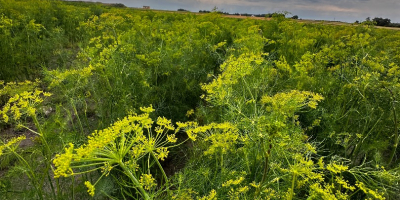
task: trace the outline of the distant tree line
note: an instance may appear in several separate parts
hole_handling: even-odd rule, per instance
[[[275,13],[259,14],[241,13],[234,13],[232,14],[230,13],[217,10],[210,11],[208,10],[199,10],[199,13],[209,13],[214,12],[219,13],[225,15],[233,15],[240,16],[257,17],[263,17],[270,18],[274,16],[274,17],[279,16],[284,17],[287,15],[284,13]],[[290,18],[294,19],[298,19],[298,16],[296,15],[295,14],[294,16]]]
[[[123,8],[127,7],[123,4],[121,3],[113,3],[109,5],[112,7],[116,7]]]
[[[97,5],[101,5],[109,7],[113,7],[126,8],[126,6],[124,4],[120,3],[106,3],[96,2],[82,1],[79,0],[75,1],[64,1],[65,3],[70,4],[81,6],[88,6],[90,7],[94,5],[94,4]]]
[[[376,17],[371,20],[370,17],[367,17],[365,21],[361,23],[368,24],[373,24],[377,26],[394,27],[399,27],[400,29],[400,23],[392,23],[390,19],[386,18]],[[356,23],[359,23],[359,21],[356,21]]]

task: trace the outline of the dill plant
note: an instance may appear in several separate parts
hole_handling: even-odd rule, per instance
[[[26,128],[38,136],[41,144],[58,142],[53,136],[61,129],[64,134],[61,138],[63,145],[33,147],[40,150],[41,156],[30,159],[43,164],[35,168],[18,144],[23,137],[0,142],[0,154],[15,155],[29,178],[38,198],[50,198],[47,190],[37,186],[54,182],[49,176],[53,152],[66,148],[53,159],[57,188],[52,189],[52,198],[63,198],[70,191],[69,182],[59,186],[60,177],[70,177],[72,181],[72,198],[76,196],[74,182],[82,182],[91,197],[102,193],[102,183],[109,181],[111,175],[119,186],[120,197],[136,198],[211,199],[398,199],[399,186],[398,132],[399,54],[400,35],[396,32],[361,25],[356,27],[298,23],[278,16],[269,21],[226,19],[214,14],[200,16],[121,9],[109,9],[106,5],[70,2],[48,1],[35,2],[29,1],[0,0],[0,51],[5,55],[1,59],[12,67],[0,66],[0,79],[23,79],[39,72],[38,63],[49,69],[45,71],[46,83],[53,94],[52,101],[58,103],[55,115],[41,118],[39,108],[46,93],[36,90],[38,83],[0,83],[1,120]],[[171,148],[179,145],[175,134],[186,133],[191,143],[184,143],[191,153],[182,153],[188,161],[181,171],[169,178],[160,164],[163,159],[173,157]],[[74,61],[65,60],[63,53],[79,51]],[[143,108],[144,114],[129,113],[151,103],[155,108]],[[159,118],[154,123],[150,118],[150,113],[172,119]],[[79,137],[64,139],[73,135],[74,129]],[[172,126],[172,122],[188,120],[194,122],[179,122]],[[23,121],[33,120],[34,127]],[[63,128],[53,128],[61,123]],[[92,132],[85,142],[87,132]],[[67,116],[69,120],[60,119]]]
[[[40,82],[37,79],[35,82],[25,81],[27,82],[17,83],[13,82],[3,85],[3,87],[0,91],[0,95],[9,97],[4,106],[0,111],[1,121],[5,123],[12,123],[17,125],[17,127],[26,129],[36,135],[39,139],[41,143],[41,154],[42,152],[45,168],[38,170],[43,170],[43,174],[37,175],[35,171],[37,169],[29,163],[23,155],[17,151],[18,143],[27,138],[25,136],[21,136],[7,143],[3,143],[2,150],[7,150],[18,158],[22,165],[27,169],[26,173],[36,191],[37,198],[44,199],[45,195],[42,188],[38,187],[39,185],[43,185],[45,178],[47,178],[51,187],[53,196],[54,197],[56,196],[54,187],[50,177],[51,163],[52,152],[47,141],[47,137],[38,119],[37,110],[39,108],[45,97],[51,96],[51,94],[37,89]],[[37,130],[30,129],[24,120],[25,116],[31,117]]]
[[[346,199],[365,196],[378,199],[386,199],[387,190],[395,191],[388,183],[396,179],[397,175],[395,171],[383,171],[370,169],[374,175],[359,171],[367,166],[351,166],[348,160],[340,158],[327,159],[318,154],[317,143],[312,142],[305,133],[321,124],[321,118],[314,119],[310,125],[305,127],[300,117],[307,116],[308,113],[315,113],[320,103],[324,103],[324,99],[320,94],[309,91],[290,90],[294,84],[301,89],[313,89],[308,86],[317,83],[313,78],[321,72],[316,70],[312,64],[314,55],[307,53],[303,56],[303,60],[291,66],[284,57],[272,64],[269,54],[261,54],[257,48],[244,48],[248,44],[242,42],[254,39],[259,48],[268,40],[259,39],[255,28],[249,30],[250,36],[235,40],[234,46],[244,44],[240,49],[230,49],[230,56],[221,66],[221,74],[211,82],[202,86],[205,92],[203,99],[211,104],[200,109],[196,112],[200,117],[204,116],[203,112],[219,112],[221,117],[217,118],[208,117],[210,121],[218,121],[231,124],[238,131],[230,132],[236,137],[227,137],[223,131],[214,131],[214,123],[202,126],[195,124],[187,125],[186,130],[189,136],[194,133],[200,138],[194,148],[202,150],[202,153],[193,152],[193,157],[186,168],[179,177],[192,185],[181,193],[193,191],[198,191],[202,196],[215,189],[218,198],[241,199],[247,198],[258,199],[294,199],[307,197],[311,199]],[[215,144],[230,149],[209,154],[211,148]],[[229,147],[225,144],[228,138],[235,138]],[[300,77],[309,77],[305,83],[298,82]],[[278,79],[282,77],[290,77],[284,84]],[[274,87],[288,87],[288,90],[283,92]],[[215,141],[208,139],[211,135],[218,135]],[[384,174],[388,175],[384,179],[376,180]],[[293,73],[292,78],[284,73]]]
[[[84,182],[88,188],[88,192],[92,197],[95,192],[95,186],[103,176],[108,176],[111,170],[118,169],[132,181],[129,185],[139,191],[141,197],[145,199],[152,199],[157,197],[154,189],[157,185],[151,172],[151,168],[154,162],[162,173],[167,193],[169,196],[169,181],[159,161],[165,159],[168,155],[168,149],[176,146],[177,139],[175,136],[178,131],[171,123],[171,121],[163,117],[159,117],[155,123],[158,125],[153,128],[153,120],[148,116],[155,110],[151,107],[141,109],[144,113],[140,115],[133,113],[115,122],[109,127],[105,129],[96,131],[89,136],[88,143],[76,148],[72,143],[65,149],[65,153],[57,155],[53,162],[56,168],[54,173],[56,178],[72,176],[89,173],[98,169],[102,170],[102,176],[93,184],[89,182]]]

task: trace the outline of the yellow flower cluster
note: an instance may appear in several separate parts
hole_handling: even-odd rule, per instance
[[[12,147],[13,146],[18,146],[19,142],[21,142],[21,141],[26,139],[26,137],[27,136],[23,135],[21,136],[20,136],[16,138],[11,139],[9,142],[5,143],[2,145],[0,145],[0,157],[3,154],[5,149],[8,149]]]
[[[181,129],[185,129],[186,133],[187,133],[189,138],[195,141],[197,136],[201,134],[203,140],[211,142],[211,144],[208,149],[208,150],[204,152],[206,156],[207,155],[216,154],[214,153],[220,152],[224,154],[235,149],[234,146],[239,138],[238,130],[236,126],[228,122],[220,123],[212,123],[204,126],[200,126],[195,122],[189,122],[183,123],[177,122],[178,127],[177,130]]]
[[[209,193],[210,194],[200,198],[197,199],[199,200],[217,200],[216,194],[217,195],[216,191],[214,189]]]
[[[135,142],[138,142],[144,139],[143,132],[140,128],[138,124],[134,123],[138,121],[143,116],[137,116],[131,115],[126,117],[121,120],[117,121],[112,125],[102,130],[96,131],[90,136],[87,138],[89,139],[87,144],[80,147],[80,148],[76,149],[77,159],[82,158],[88,157],[94,152],[98,150],[102,150],[103,149],[110,144],[114,143],[115,140],[123,133],[130,133],[131,131],[135,131]]]
[[[38,82],[34,82],[26,81],[26,82],[15,84],[17,83],[9,83],[3,87],[0,91],[0,95],[8,95],[13,94],[5,104],[3,108],[0,111],[0,119],[8,124],[10,117],[16,121],[20,120],[21,116],[25,114],[31,117],[35,115],[36,111],[36,106],[43,102],[43,96],[46,97],[51,96],[51,94],[33,88],[37,86]],[[31,89],[34,91],[21,90],[23,89]],[[16,91],[9,91],[13,89]]]
[[[239,80],[247,75],[251,74],[255,70],[254,65],[261,65],[264,61],[261,54],[257,55],[249,53],[250,54],[242,54],[237,58],[233,56],[229,57],[220,67],[223,72],[219,77],[212,82],[208,84],[202,85],[202,89],[206,91],[207,95],[206,99],[207,101],[216,100],[216,102],[224,103],[224,99],[228,98],[232,94],[232,90],[231,86],[237,84]]]
[[[244,194],[249,191],[249,187],[247,186],[243,186],[245,187],[240,187],[235,189],[231,188],[231,189],[228,193],[229,200],[230,199],[234,200],[238,200],[242,199],[241,196],[241,194]]]
[[[228,131],[222,131],[222,133],[216,132],[205,138],[204,141],[210,141],[211,143],[207,151],[204,152],[205,155],[211,155],[220,152],[223,154],[225,154],[235,149],[234,146],[239,136],[240,135],[236,132]]]
[[[384,200],[387,198],[383,197],[383,194],[380,194],[376,189],[375,191],[368,188],[367,188],[363,182],[359,182],[355,184],[357,185],[356,186],[366,194],[366,195],[374,197],[372,198],[375,199],[380,200]]]
[[[157,148],[156,151],[157,158],[163,161],[164,161],[164,160],[168,155],[169,152],[166,147],[159,147],[161,148]]]
[[[343,188],[348,189],[351,191],[354,191],[356,188],[355,187],[350,185],[346,179],[345,181],[342,177],[336,176],[335,178],[336,182],[340,184]]]
[[[176,131],[179,131],[180,129],[184,129],[186,132],[188,136],[191,140],[195,141],[198,133],[200,132],[204,132],[208,129],[207,128],[201,129],[201,127],[199,127],[197,122],[186,122],[184,123],[178,122],[176,123],[178,127],[177,127]]]
[[[152,176],[152,174],[142,174],[141,178],[140,176],[140,181],[139,181],[142,186],[147,190],[151,190],[153,187],[157,186],[155,179]]]
[[[235,180],[232,180],[232,179],[222,184],[222,187],[228,187],[232,185],[237,185],[243,182],[245,179],[244,177],[241,177]]]
[[[0,81],[0,88],[3,88],[1,89],[0,90],[0,96],[6,95],[11,96],[13,96],[20,93],[24,91],[32,91],[38,86],[40,82],[39,80],[35,80],[35,82],[33,82],[26,80],[28,81],[20,82],[9,82],[6,84],[5,85],[4,81]]]
[[[52,77],[52,81],[49,86],[50,88],[55,87],[59,85],[65,80],[71,77],[75,76],[79,76],[80,79],[84,79],[90,77],[96,69],[94,66],[90,65],[89,66],[81,69],[70,69],[63,72],[59,72],[58,70],[48,71],[47,73]]]
[[[295,111],[296,111],[307,106],[311,108],[315,109],[318,104],[318,102],[323,100],[324,98],[318,94],[306,91],[293,90],[286,93],[279,93],[271,97],[266,95],[262,97],[262,103],[267,105],[267,110],[270,111],[280,112],[281,114],[288,115],[293,115]]]
[[[348,170],[348,166],[337,164],[334,162],[333,163],[329,163],[326,167],[326,169],[336,174],[341,173],[347,170]]]
[[[163,160],[167,157],[169,152],[167,144],[176,142],[177,138],[175,137],[176,131],[170,120],[159,116],[157,122],[158,126],[155,127],[155,135],[151,129],[153,122],[149,116],[150,112],[155,110],[151,107],[148,108],[141,108],[145,113],[138,115],[133,113],[118,121],[103,130],[97,130],[88,137],[88,142],[78,148],[74,149],[74,145],[70,144],[68,148],[65,149],[65,153],[56,156],[53,162],[56,168],[54,173],[56,178],[62,176],[67,177],[75,174],[86,173],[84,172],[73,172],[74,168],[79,169],[80,166],[91,165],[89,166],[102,165],[103,174],[108,174],[113,167],[113,165],[120,164],[121,160],[133,169],[137,170],[138,166],[135,161],[150,153],[155,155],[157,159]],[[125,160],[126,157],[132,160]],[[173,133],[168,134],[169,130]]]
[[[87,188],[88,188],[87,193],[88,191],[89,195],[93,197],[94,195],[95,189],[94,185],[92,185],[89,181],[85,181],[85,183],[84,183]]]
[[[338,199],[333,192],[334,188],[334,185],[332,184],[328,184],[322,187],[320,183],[315,183],[310,186],[310,195],[308,199],[313,200],[317,200],[321,199],[328,200],[338,200]],[[346,198],[339,198],[344,200],[348,198]]]
[[[61,176],[67,177],[72,175],[74,174],[72,169],[71,166],[70,167],[73,157],[74,145],[71,143],[70,143],[68,148],[65,148],[65,153],[60,155],[61,154],[56,155],[54,160],[53,162],[56,167],[56,168],[54,171],[54,177],[57,178]]]

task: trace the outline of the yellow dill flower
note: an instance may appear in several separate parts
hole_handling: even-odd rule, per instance
[[[156,186],[157,185],[155,180],[152,176],[152,174],[142,174],[141,178],[140,176],[140,181],[139,181],[142,186],[147,190],[149,190]]]
[[[84,183],[87,188],[88,188],[87,193],[88,191],[89,195],[93,197],[95,193],[95,189],[94,185],[92,185],[89,181],[85,181],[85,183]]]
[[[232,88],[231,86],[237,84],[239,80],[247,75],[251,74],[254,70],[256,65],[260,65],[265,60],[262,58],[262,54],[244,53],[238,57],[230,56],[220,67],[223,73],[218,76],[218,78],[214,79],[211,83],[202,85],[202,89],[207,92],[206,101],[214,101],[215,103],[222,104],[226,103],[224,100],[230,97]]]
[[[72,165],[71,164],[73,157],[74,145],[71,143],[69,143],[69,147],[67,148],[65,148],[65,153],[56,155],[54,160],[53,161],[54,166],[55,164],[54,177],[57,178],[61,176],[67,177],[73,175],[73,171],[70,165]]]
[[[21,141],[26,139],[26,136],[25,135],[21,135],[21,136],[11,139],[9,142],[5,143],[2,145],[0,145],[0,156],[2,155],[5,149],[9,149],[14,150],[10,148],[14,146],[18,146]]]
[[[217,199],[216,195],[217,195],[216,191],[214,189],[209,193],[210,194],[200,198],[196,198],[199,200],[215,200]]]
[[[316,148],[309,143],[306,143],[306,145],[307,151],[311,152],[315,154],[317,153]]]
[[[150,113],[155,111],[152,106],[151,104],[150,107],[140,107],[140,109],[141,111],[146,113]]]
[[[3,150],[7,147],[4,145],[0,145],[0,156],[3,154]]]
[[[333,193],[332,188],[334,188],[334,186],[330,185],[323,186],[322,187],[320,183],[315,183],[310,186],[310,192],[308,200],[309,199],[322,199],[331,200],[335,200],[337,199]]]
[[[246,179],[243,177],[241,177],[235,180],[232,180],[232,179],[222,184],[222,187],[228,187],[232,185],[237,185],[244,181]]]
[[[51,94],[49,93],[43,93],[45,92],[38,90],[36,90],[32,92],[30,91],[24,91],[20,93],[16,94],[10,98],[8,100],[2,110],[0,110],[0,114],[2,114],[3,121],[7,123],[9,121],[9,117],[12,116],[12,117],[15,121],[19,121],[21,119],[22,115],[26,114],[31,117],[35,115],[36,111],[36,106],[43,102],[43,97],[41,96],[48,96]]]
[[[15,103],[10,109],[11,113],[15,114],[13,116],[15,120],[19,120],[21,116],[21,113],[17,105]]]
[[[343,165],[339,165],[335,163],[329,163],[326,168],[328,170],[336,174],[339,173],[346,171],[348,168],[348,166]]]
[[[354,191],[356,188],[355,187],[350,185],[346,179],[345,181],[342,177],[336,176],[335,178],[336,182],[343,186],[343,188],[348,189],[351,191]]]
[[[177,138],[176,138],[175,134],[170,134],[172,135],[167,135],[167,141],[171,143],[176,143],[177,142]]]
[[[371,196],[375,199],[381,200],[385,200],[386,198],[376,190],[375,191],[368,188],[367,188],[363,182],[357,182],[356,185],[359,189],[363,191],[366,195]]]
[[[105,174],[105,176],[108,176],[113,167],[109,162],[105,162],[104,166],[102,167],[101,168],[103,174]]]
[[[64,80],[68,79],[72,77],[79,77],[79,79],[86,79],[92,75],[94,73],[92,73],[95,69],[96,68],[91,65],[88,65],[90,66],[80,69],[70,69],[66,70],[63,72],[61,72],[57,70],[47,71],[48,74],[51,75],[52,79],[50,84],[49,87],[50,88],[56,87],[62,84]]]
[[[218,132],[214,133],[204,139],[205,141],[209,141],[212,143],[211,144],[208,149],[204,153],[205,155],[209,155],[214,154],[218,152],[220,152],[223,154],[225,154],[235,149],[234,146],[239,136],[236,132],[233,132],[229,131],[227,132],[220,133]]]
[[[34,81],[36,82],[27,81],[23,82],[17,82],[19,83],[13,82],[9,82],[6,84],[5,85],[3,80],[2,82],[1,80],[0,85],[4,88],[0,89],[0,96],[3,95],[7,95],[13,97],[23,91],[31,91],[35,89],[39,85],[40,81],[38,79]]]
[[[168,151],[166,147],[159,147],[161,148],[157,148],[157,158],[163,161],[164,161],[164,160],[168,155],[169,152]]]
[[[247,186],[243,186],[245,187],[238,188],[238,192],[241,193],[246,193],[249,189],[249,187]]]
[[[293,115],[295,111],[296,111],[307,106],[311,108],[315,109],[319,101],[323,100],[323,97],[318,94],[312,93],[313,92],[303,91],[293,90],[286,93],[279,93],[271,97],[266,95],[262,97],[261,102],[267,105],[267,111],[274,111],[279,112],[286,115]]]
[[[166,127],[166,128],[170,130],[174,130],[175,129],[171,123],[171,120],[169,120],[164,117],[158,117],[157,121],[157,125]]]
[[[131,154],[132,158],[137,159],[139,158],[146,153],[145,148],[145,146],[140,144],[138,145],[136,145],[132,147]]]
[[[193,130],[187,130],[186,132],[188,136],[192,141],[196,141],[197,134],[194,133]]]
[[[194,110],[192,109],[190,110],[188,110],[185,116],[188,117],[192,116],[194,114]]]
[[[251,184],[250,182],[250,186],[254,187],[255,188],[259,188],[261,186],[260,183],[256,183],[254,180]]]

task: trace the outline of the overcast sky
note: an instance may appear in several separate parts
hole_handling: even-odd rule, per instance
[[[136,7],[149,6],[154,9],[175,10],[181,8],[195,12],[202,10],[212,10],[216,5],[221,11],[232,13],[241,13],[262,14],[280,11],[287,11],[304,19],[335,20],[349,22],[353,22],[357,20],[363,21],[368,17],[372,18],[377,17],[387,18],[391,19],[393,23],[400,23],[400,0],[91,0],[94,1],[100,1],[106,3],[122,3],[129,7]]]

